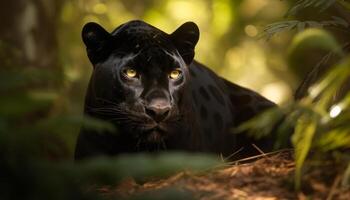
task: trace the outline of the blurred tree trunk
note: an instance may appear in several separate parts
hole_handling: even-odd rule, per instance
[[[56,31],[61,7],[64,1],[60,0],[17,0],[7,1],[4,0],[0,2],[0,44],[2,49],[0,53],[0,63],[2,68],[7,67],[11,68],[20,66],[21,67],[29,67],[49,69],[60,72],[60,66],[58,61],[57,46],[57,38]]]
[[[63,79],[63,71],[59,59],[57,32],[61,10],[64,0],[0,0],[0,72],[1,78],[0,96],[7,98],[0,103],[9,106],[10,113],[15,113],[13,117],[9,118],[4,113],[0,113],[0,118],[5,124],[9,124],[8,130],[11,134],[13,138],[19,137],[28,126],[30,130],[38,120],[47,118],[54,104],[55,99],[43,97],[39,100],[34,98],[30,98],[29,91],[57,91],[61,86]],[[36,143],[35,149],[30,146],[29,142],[17,142],[16,145],[22,144],[24,148],[18,151],[29,155],[33,154],[44,155],[49,158],[56,159],[68,155],[66,144],[62,142],[57,135],[53,134],[49,131],[45,130],[41,132],[37,130],[26,134],[33,134],[30,142]],[[15,105],[20,105],[20,111],[16,111]],[[13,84],[13,82],[20,82],[20,84]],[[31,101],[25,101],[22,99],[28,99]],[[31,109],[23,109],[22,107]]]

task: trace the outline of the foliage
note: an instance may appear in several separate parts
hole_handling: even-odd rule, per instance
[[[308,95],[298,101],[289,103],[278,108],[268,111],[242,125],[239,129],[248,131],[248,133],[261,137],[274,131],[278,137],[276,142],[277,148],[286,138],[290,138],[295,150],[295,160],[296,164],[295,179],[295,186],[297,190],[301,188],[303,171],[313,166],[311,161],[318,161],[315,163],[322,163],[330,159],[328,155],[330,155],[334,163],[343,167],[342,178],[343,176],[342,186],[349,186],[350,180],[349,172],[350,160],[346,153],[350,150],[350,93],[349,89],[350,69],[350,58],[346,51],[340,50],[334,42],[331,43],[332,48],[327,48],[331,51],[321,60],[322,64],[327,64],[324,60],[329,58],[331,53],[337,52],[342,58],[335,66],[327,66],[326,75],[322,76],[319,67],[321,63],[315,64],[314,69],[306,76],[302,85],[303,89],[307,89]],[[338,26],[348,31],[349,26],[348,22],[341,18],[333,15],[332,20],[318,22],[314,21],[301,21],[295,20],[278,22],[269,25],[264,29],[263,34],[269,39],[274,35],[282,31],[288,31],[296,28],[302,33],[306,27],[316,27],[321,28],[329,26]],[[320,1],[310,0],[301,0],[296,2],[292,8],[287,12],[286,16],[293,15],[308,7],[320,8],[320,13],[324,11],[336,2],[335,0],[324,0]],[[319,42],[326,43],[335,39],[327,37],[327,40],[319,40]],[[292,137],[286,136],[288,129],[292,130]],[[350,7],[345,7],[350,14]],[[315,84],[314,80],[318,80]]]
[[[346,21],[342,18],[336,16],[332,16],[330,20],[321,21],[321,22],[309,20],[308,21],[290,20],[278,22],[273,23],[268,25],[264,28],[263,33],[260,37],[266,37],[267,40],[269,40],[276,34],[285,31],[289,31],[295,29],[299,32],[304,31],[306,27],[307,28],[320,28],[331,27],[335,26],[343,28],[348,28],[349,26],[348,22]]]
[[[289,31],[293,29],[297,29],[298,33],[302,31],[306,28],[315,28],[338,27],[344,29],[349,28],[349,23],[343,18],[339,16],[331,16],[331,19],[327,20],[320,21],[308,20],[304,21],[294,20],[287,20],[270,24],[265,27],[261,35],[262,37],[266,37],[268,41],[274,35],[283,31]],[[294,5],[286,12],[285,17],[294,16],[299,12],[307,8],[314,8],[314,11],[318,10],[318,12],[323,12],[329,8],[336,3],[339,2],[346,8],[346,1],[344,4],[342,0],[299,0],[294,3]]]
[[[348,123],[350,118],[350,94],[349,90],[344,97],[338,102],[333,101],[334,93],[347,81],[350,76],[350,56],[338,65],[321,81],[314,86],[310,91],[310,95],[300,101],[289,104],[276,109],[270,110],[246,123],[239,128],[242,130],[248,130],[250,134],[255,134],[260,137],[274,131],[278,133],[279,136],[284,135],[284,137],[278,139],[277,144],[286,139],[285,134],[291,127],[295,127],[291,139],[295,149],[296,173],[296,187],[300,188],[303,167],[306,159],[309,158],[310,160],[322,157],[324,153],[336,151],[345,152],[350,148],[350,124]],[[343,163],[350,165],[350,161],[348,157],[342,156]],[[343,180],[349,179],[348,174]]]
[[[181,170],[206,170],[221,163],[213,157],[198,154],[172,153],[165,153],[160,155],[148,155],[144,154],[134,155],[126,155],[115,158],[97,158],[90,160],[86,160],[80,163],[64,162],[54,163],[41,160],[31,160],[19,158],[15,161],[9,162],[3,159],[0,160],[1,167],[0,198],[3,199],[67,199],[106,199],[97,193],[98,187],[115,184],[124,179],[132,177],[143,181],[152,178],[158,177],[158,178],[173,174]],[[158,194],[161,199],[166,199],[185,196],[188,197],[188,194],[176,193],[169,191],[164,191]]]
[[[16,154],[24,154],[20,156],[59,159],[68,158],[73,150],[68,148],[68,143],[74,143],[76,135],[70,135],[73,131],[77,132],[82,123],[86,123],[90,129],[107,130],[115,129],[110,124],[103,121],[86,117],[83,119],[82,115],[73,115],[66,112],[61,106],[65,88],[49,88],[41,85],[51,78],[50,72],[42,69],[27,69],[13,68],[12,70],[6,71],[2,71],[0,83],[0,94],[4,94],[0,100],[0,136],[1,150],[14,157],[19,156]]]
[[[293,15],[294,15],[298,12],[306,8],[311,7],[320,9],[320,13],[324,11],[338,1],[336,0],[297,0],[294,5],[287,11],[286,16]]]

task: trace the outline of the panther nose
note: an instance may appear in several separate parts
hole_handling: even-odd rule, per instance
[[[145,112],[146,114],[157,122],[163,121],[169,114],[170,108],[171,108],[169,104],[169,103],[164,100],[153,100],[149,105],[145,107]]]
[[[160,108],[150,107],[145,109],[147,115],[154,119],[157,122],[159,122],[163,120],[168,116],[169,112],[170,109],[168,108]]]

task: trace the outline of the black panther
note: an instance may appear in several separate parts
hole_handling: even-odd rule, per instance
[[[161,151],[166,150],[202,152],[230,155],[239,149],[244,148],[237,156],[241,157],[258,151],[252,149],[251,143],[268,147],[265,142],[258,141],[241,134],[237,135],[231,133],[231,129],[267,109],[276,105],[255,92],[232,83],[220,77],[208,68],[194,60],[195,46],[199,39],[199,30],[196,24],[192,22],[186,22],[172,33],[168,34],[142,21],[136,20],[123,24],[110,33],[96,23],[91,22],[85,25],[82,31],[82,38],[86,46],[88,57],[94,67],[85,100],[84,114],[93,117],[111,122],[115,126],[117,131],[100,133],[82,127],[76,146],[75,160],[98,155],[117,155],[121,153],[127,153],[147,151]]]

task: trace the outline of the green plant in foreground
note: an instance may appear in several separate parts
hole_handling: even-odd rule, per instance
[[[99,195],[96,188],[106,185],[113,185],[126,178],[132,177],[140,181],[144,181],[150,178],[161,177],[167,176],[183,170],[190,170],[195,171],[206,170],[220,164],[218,159],[207,155],[199,154],[173,153],[165,153],[157,155],[145,154],[124,155],[114,158],[97,158],[76,163],[70,162],[69,161],[56,163],[43,160],[24,159],[8,160],[4,155],[0,160],[1,171],[0,194],[0,199],[49,199],[53,200],[57,199],[106,199]],[[168,199],[175,196],[189,196],[178,191],[165,191],[157,193],[160,195],[159,199]]]
[[[295,150],[295,160],[296,164],[295,177],[295,187],[299,190],[301,182],[303,169],[307,159],[312,160],[327,161],[322,159],[326,153],[330,153],[339,152],[339,154],[333,154],[340,156],[341,161],[350,167],[350,160],[346,153],[350,148],[350,91],[347,90],[343,91],[340,89],[347,85],[350,77],[350,57],[346,57],[341,63],[337,65],[320,81],[309,90],[309,95],[300,101],[291,103],[272,110],[270,110],[242,125],[239,129],[248,131],[248,133],[259,137],[264,136],[272,132],[276,132],[277,138],[276,145],[281,144],[286,139],[290,139],[286,133],[290,132],[290,129],[294,129],[291,139]],[[342,182],[344,186],[349,185],[349,169],[344,173]],[[334,101],[336,95],[340,96]]]
[[[315,49],[330,51],[318,63],[304,65],[299,62],[303,59],[294,58],[294,63],[298,68],[298,73],[302,69],[308,68],[308,74],[304,79],[296,94],[297,102],[291,102],[278,109],[271,110],[242,125],[239,129],[248,131],[248,133],[260,138],[273,132],[277,135],[275,147],[283,146],[290,138],[295,150],[295,160],[296,164],[295,177],[295,188],[300,190],[303,171],[307,168],[311,166],[311,161],[318,161],[315,166],[319,167],[321,163],[326,163],[331,156],[336,164],[343,165],[345,169],[342,175],[342,186],[350,186],[350,159],[348,155],[350,146],[350,56],[343,50],[348,47],[349,42],[340,47],[334,37],[321,29],[328,29],[335,28],[344,32],[349,32],[349,21],[345,18],[350,12],[350,3],[343,0],[299,0],[292,3],[291,8],[286,12],[285,17],[292,17],[306,9],[310,9],[316,12],[323,13],[333,7],[337,10],[336,16],[325,15],[330,19],[321,21],[310,19],[303,21],[292,19],[274,23],[266,26],[261,35],[269,39],[280,32],[295,29],[300,33],[295,38],[303,39],[296,43],[301,47],[309,46],[318,48],[302,51],[302,48],[296,49],[291,46],[293,55],[298,54],[306,56],[311,56]],[[339,64],[333,65],[328,62],[333,53],[337,55],[336,61]],[[318,28],[318,30],[314,29],[303,31],[308,28]],[[310,36],[308,40],[305,40],[305,36]]]

